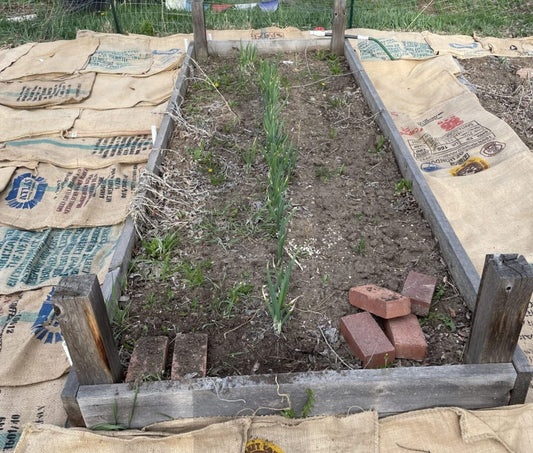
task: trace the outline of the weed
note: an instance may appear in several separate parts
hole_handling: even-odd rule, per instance
[[[343,73],[344,71],[341,65],[338,57],[336,54],[330,53],[328,57],[327,64],[329,68],[332,75],[339,75]]]
[[[328,278],[328,274],[324,274],[322,278],[322,287],[325,288],[327,284]]]
[[[151,241],[145,240],[142,241],[142,245],[149,256],[154,259],[159,260],[163,260],[169,258],[173,251],[180,245],[181,241],[181,237],[179,231],[174,231],[166,234],[162,237],[157,237],[152,239]]]
[[[364,237],[361,237],[358,242],[353,245],[352,248],[354,252],[362,256],[365,256],[366,254],[367,249],[366,240]]]
[[[330,168],[326,166],[322,166],[318,167],[315,171],[315,175],[316,177],[321,179],[321,181],[325,182],[334,177],[343,175],[345,166],[341,165],[339,168],[335,169],[330,169]]]
[[[402,179],[394,184],[395,194],[395,195],[400,196],[404,196],[411,192],[412,188],[412,181],[407,180],[403,177]]]
[[[439,321],[443,323],[451,332],[455,332],[456,328],[455,322],[448,316],[442,313],[435,312],[431,312],[424,318],[418,319],[421,326],[425,325],[429,322],[433,320]]]
[[[256,62],[258,61],[258,51],[257,46],[248,42],[245,47],[240,46],[239,65],[240,73],[249,76],[254,71]]]
[[[188,288],[193,288],[201,286],[204,282],[204,271],[210,269],[212,264],[212,260],[206,260],[195,264],[190,261],[185,261],[179,265],[179,271],[182,276],[182,281]]]
[[[225,318],[229,318],[233,316],[233,311],[236,304],[240,302],[248,296],[253,290],[255,286],[242,282],[238,282],[229,290],[225,296],[220,302],[217,307],[222,314]]]
[[[307,418],[309,415],[314,405],[315,400],[313,392],[311,389],[307,388],[306,391],[307,395],[307,399],[299,415],[297,413],[294,409],[290,408],[281,411],[279,414],[287,418],[293,419],[298,418]]]
[[[386,152],[385,143],[385,137],[382,135],[380,135],[377,140],[377,141],[373,147],[368,149],[368,152],[372,154],[382,154]]]
[[[441,284],[436,286],[435,291],[433,295],[432,300],[433,302],[437,302],[441,299],[444,294],[446,289],[445,286],[446,285]]]
[[[257,137],[255,137],[251,147],[245,149],[240,152],[242,158],[245,163],[247,172],[249,172],[251,168],[255,163],[257,157],[258,151]]]
[[[329,133],[329,138],[333,140],[335,140],[337,137],[336,129],[334,128],[330,128]]]

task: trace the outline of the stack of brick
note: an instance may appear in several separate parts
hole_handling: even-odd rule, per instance
[[[384,367],[391,363],[397,358],[401,358],[421,361],[425,358],[427,350],[427,342],[418,321],[417,316],[426,316],[429,312],[432,297],[436,284],[436,278],[415,272],[410,272],[406,280],[401,294],[375,285],[364,285],[351,288],[349,294],[349,302],[356,307],[365,311],[341,317],[340,326],[341,332],[354,355],[361,360],[364,368],[375,368]],[[381,328],[374,316],[381,318],[383,327]]]

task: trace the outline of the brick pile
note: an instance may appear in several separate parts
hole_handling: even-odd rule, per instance
[[[424,360],[427,350],[427,342],[418,321],[417,316],[427,316],[436,284],[436,278],[431,276],[415,272],[410,272],[405,282],[401,294],[372,284],[350,288],[349,299],[350,304],[364,311],[344,316],[340,321],[340,330],[352,353],[362,361],[363,367],[368,368],[376,368],[385,367],[393,362],[397,358],[401,358],[419,361]]]

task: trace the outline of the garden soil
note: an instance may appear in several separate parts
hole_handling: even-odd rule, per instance
[[[446,269],[436,241],[395,162],[394,155],[379,130],[345,62],[328,55],[327,51],[277,55],[284,105],[281,114],[294,146],[298,148],[298,159],[288,194],[293,211],[285,250],[286,256],[296,256],[287,300],[293,303],[292,317],[277,336],[263,299],[266,282],[267,263],[271,266],[277,243],[264,219],[266,168],[260,151],[264,138],[261,95],[254,81],[257,77],[254,69],[243,75],[235,61],[211,59],[208,65],[194,69],[185,103],[175,115],[178,125],[163,164],[162,179],[154,186],[160,197],[148,204],[149,215],[141,228],[143,240],[133,258],[126,296],[122,298],[123,306],[129,306],[129,319],[123,326],[121,353],[126,363],[136,338],[143,335],[167,335],[173,340],[175,333],[202,332],[208,333],[208,376],[360,368],[360,362],[352,356],[339,333],[339,319],[358,310],[347,302],[350,287],[372,283],[399,292],[410,270],[436,276],[439,287],[429,316],[420,321],[430,346],[427,357],[421,363],[400,359],[393,366],[460,364],[469,333],[470,315]],[[180,238],[180,245],[164,259],[156,249],[169,232]]]

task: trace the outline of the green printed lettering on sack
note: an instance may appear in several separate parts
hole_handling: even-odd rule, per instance
[[[399,41],[393,38],[385,38],[379,40],[383,45],[393,56],[396,59],[404,57],[420,59],[427,58],[434,56],[434,53],[431,47],[426,43],[414,41]],[[361,55],[361,59],[366,60],[389,60],[390,58],[382,48],[375,42],[368,40],[358,41],[357,45]]]
[[[111,227],[100,227],[96,228],[52,229],[42,231],[28,231],[9,228],[2,228],[5,232],[0,242],[0,276],[7,273],[6,286],[14,287],[20,284],[35,286],[44,284],[50,279],[63,276],[74,275],[91,272],[93,261],[97,253],[111,242],[110,237]]]
[[[89,66],[97,67],[111,70],[115,70],[127,67],[141,60],[151,59],[151,53],[143,52],[139,49],[123,50],[118,51],[98,49],[91,57],[89,62]]]

